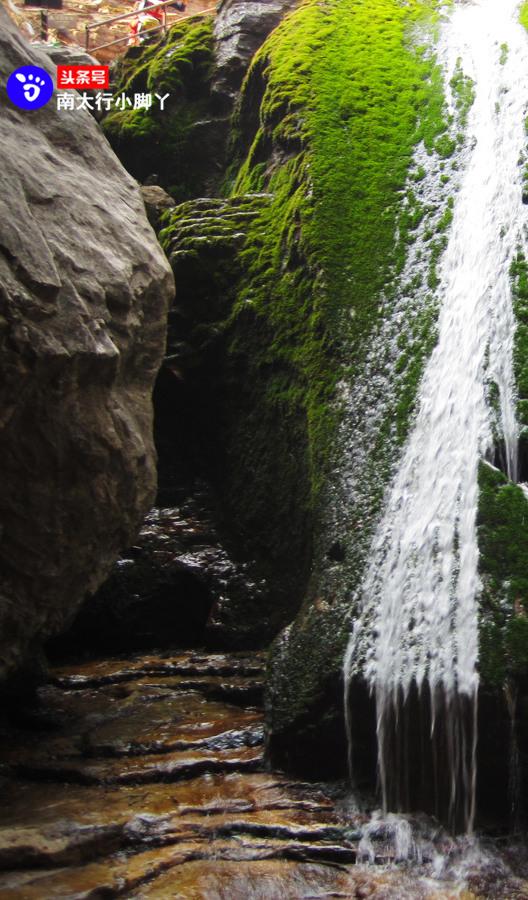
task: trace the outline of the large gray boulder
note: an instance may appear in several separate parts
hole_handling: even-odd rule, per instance
[[[125,172],[89,114],[56,110],[54,97],[42,110],[25,112],[11,105],[2,89],[0,101],[0,451],[2,474],[0,489],[0,679],[24,661],[40,641],[61,630],[85,598],[101,584],[121,549],[130,544],[154,498],[156,478],[152,428],[151,388],[164,350],[166,310],[174,289],[172,274],[147,220],[138,186]],[[47,56],[30,48],[4,11],[0,8],[0,77],[3,85],[14,68],[32,62],[54,73],[55,67]]]

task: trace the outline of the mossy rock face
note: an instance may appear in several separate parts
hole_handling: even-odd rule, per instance
[[[310,0],[286,18],[256,54],[245,81],[235,122],[230,202],[203,200],[181,206],[169,216],[161,237],[173,265],[178,286],[177,315],[201,380],[214,372],[215,386],[201,393],[206,422],[204,443],[219,448],[210,463],[227,521],[234,523],[239,547],[254,560],[270,587],[269,604],[259,611],[276,627],[288,621],[305,598],[297,619],[280,638],[271,655],[268,703],[272,751],[284,761],[295,764],[295,746],[321,759],[330,734],[335,749],[330,766],[343,759],[341,711],[341,666],[359,583],[386,484],[393,471],[411,420],[421,371],[435,341],[437,265],[452,212],[448,185],[453,132],[444,107],[442,76],[429,47],[437,16],[434,3],[415,1],[404,6],[394,0],[332,0],[323,4]],[[467,113],[469,86],[460,74],[460,117]],[[425,249],[419,255],[413,248],[419,236]],[[357,494],[347,493],[352,480]]]
[[[477,521],[482,589],[479,604],[479,660],[480,680],[479,703],[479,739],[478,752],[480,805],[491,810],[512,825],[518,825],[522,808],[526,809],[527,792],[525,778],[517,780],[528,764],[528,549],[526,538],[528,523],[528,498],[523,488],[509,481],[501,471],[483,462],[479,472],[480,495]],[[497,766],[497,760],[505,760],[505,766]],[[519,768],[514,767],[516,757]]]
[[[215,166],[215,156],[223,158],[226,123],[211,120],[210,101],[210,87],[213,63],[213,19],[208,16],[200,16],[175,25],[163,41],[132,48],[118,64],[114,74],[114,92],[130,97],[137,93],[151,92],[154,98],[151,109],[115,109],[104,118],[102,125],[106,136],[126,168],[141,182],[154,173],[163,185],[178,201],[201,193]],[[162,110],[156,94],[166,98]]]
[[[257,52],[245,80],[233,127],[230,165],[222,183],[227,197],[186,201],[167,214],[160,236],[175,273],[179,292],[170,319],[167,367],[188,386],[205,469],[218,491],[229,538],[240,555],[254,561],[254,577],[266,585],[257,604],[240,604],[231,618],[262,624],[263,641],[298,614],[271,647],[267,704],[271,752],[281,763],[319,775],[345,768],[341,668],[374,529],[379,519],[385,489],[396,467],[412,421],[420,377],[436,338],[438,264],[447,241],[464,129],[474,94],[470,80],[457,65],[451,84],[455,110],[450,118],[445,108],[441,73],[431,49],[441,4],[417,0],[403,4],[393,0],[308,0],[286,18]],[[495,693],[504,680],[525,678],[525,561],[520,538],[527,502],[521,489],[510,484],[494,469],[482,466],[479,520],[483,590],[481,617],[481,671],[484,684]],[[180,146],[191,159],[195,148],[197,120],[205,114],[211,69],[209,25],[203,21],[191,23],[177,38],[174,56],[152,47],[123,61],[122,84],[139,88],[165,68],[180,101],[178,125],[181,144],[155,119],[162,147],[166,147],[180,196],[190,197],[203,186],[202,166],[182,177]],[[525,362],[523,321],[527,280],[525,260],[519,255],[513,269],[518,327],[515,362],[523,424]],[[372,706],[359,694],[355,705],[359,752],[372,760]],[[106,129],[119,141],[133,121],[107,118]],[[192,85],[185,83],[187,49],[202,67]]]
[[[514,310],[517,322],[514,346],[514,355],[513,359],[518,401],[517,414],[519,422],[524,428],[528,428],[528,263],[522,250],[518,249],[511,267],[511,275],[514,303]],[[521,465],[526,455],[525,444],[525,436],[523,435],[521,450]]]
[[[278,401],[275,392],[295,381],[297,374],[292,367],[274,360],[268,348],[273,343],[273,329],[262,318],[256,317],[250,305],[233,315],[244,271],[245,254],[274,198],[267,192],[242,194],[226,199],[202,199],[183,203],[167,214],[159,237],[172,265],[178,284],[177,300],[169,316],[168,352],[164,368],[175,373],[191,399],[193,430],[198,436],[201,467],[220,495],[224,537],[237,558],[252,562],[251,577],[260,585],[257,603],[248,594],[245,602],[230,603],[229,617],[233,640],[241,632],[258,635],[262,644],[270,641],[296,611],[305,586],[311,552],[310,496],[307,428],[304,407],[287,408]]]
[[[528,498],[522,488],[508,481],[503,473],[483,463],[479,475],[480,493],[478,524],[480,555],[480,567],[483,584],[481,603],[480,650],[480,669],[484,687],[501,688],[509,680],[528,679],[528,544],[526,538],[528,523]]]
[[[233,315],[249,301],[258,316],[273,325],[275,357],[289,360],[297,374],[288,393],[288,402],[306,410],[313,551],[311,575],[301,612],[271,648],[267,701],[270,749],[279,762],[314,774],[345,769],[342,666],[374,528],[378,522],[385,489],[397,465],[411,424],[421,373],[436,340],[438,264],[452,219],[458,155],[474,94],[472,84],[458,64],[451,83],[455,109],[454,121],[445,115],[441,77],[426,43],[435,21],[434,4],[381,2],[341,3],[305,4],[281,25],[257,55],[247,78],[240,111],[240,141],[247,152],[235,188],[270,190],[274,197],[267,209],[267,237],[250,256]],[[522,539],[526,500],[520,487],[506,483],[489,485],[490,467],[482,467],[479,535],[484,589],[481,616],[481,670],[484,689],[497,692],[506,678],[525,679],[528,631],[522,599],[526,593]],[[518,325],[515,363],[521,405],[526,354],[522,345],[527,266],[520,256],[514,268]],[[358,694],[355,711],[356,753],[372,757],[372,706]],[[431,185],[436,177],[440,184],[431,216]],[[508,519],[516,523],[517,537],[508,538]],[[415,242],[428,257],[426,262],[414,251]],[[429,178],[429,192],[421,191],[423,179]],[[254,113],[255,100],[260,102],[258,120]]]
[[[259,328],[264,340],[252,350],[252,371],[269,363],[269,382],[253,392],[259,409],[281,411],[294,455],[307,462],[301,471],[308,487],[305,526],[311,528],[312,568],[300,613],[272,648],[269,671],[268,718],[271,751],[283,763],[321,772],[344,764],[341,667],[370,539],[379,514],[382,497],[408,431],[423,365],[435,343],[437,262],[443,248],[452,204],[446,182],[446,144],[452,136],[444,106],[442,79],[428,44],[436,19],[434,4],[416,2],[402,5],[393,1],[305,3],[279,26],[256,55],[243,87],[238,121],[240,164],[233,191],[267,190],[273,197],[249,236],[232,316],[233,352],[243,323],[252,315],[246,338]],[[239,445],[255,457],[265,446],[249,419],[238,426]],[[418,146],[419,156],[431,161],[437,201],[432,210],[425,205],[424,174],[414,155]],[[418,234],[428,245],[412,271],[407,266]],[[296,444],[293,422],[304,422],[304,444]],[[335,748],[328,759],[326,740]]]
[[[524,27],[528,30],[528,2],[524,2],[520,4],[519,15],[519,20]]]

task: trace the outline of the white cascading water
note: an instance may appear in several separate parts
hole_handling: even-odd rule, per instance
[[[426,367],[419,392],[417,416],[394,481],[387,496],[384,514],[374,538],[362,591],[362,608],[352,633],[345,659],[345,684],[362,674],[376,699],[379,780],[385,810],[393,804],[405,805],[401,792],[390,788],[401,762],[395,750],[395,734],[403,729],[405,705],[413,693],[428,706],[428,741],[443,733],[440,765],[449,773],[442,783],[448,794],[449,817],[471,832],[475,809],[476,716],[478,684],[478,549],[476,527],[479,461],[490,454],[493,442],[488,386],[493,381],[499,389],[501,428],[509,477],[515,481],[517,436],[512,361],[514,326],[509,272],[512,256],[522,239],[526,210],[522,203],[522,168],[518,161],[526,146],[524,123],[528,98],[528,39],[518,20],[518,0],[478,0],[455,5],[443,36],[443,53],[448,82],[459,58],[465,74],[474,80],[475,99],[468,118],[468,153],[455,204],[453,221],[442,265],[438,341]],[[354,738],[347,693],[346,699],[349,735]]]

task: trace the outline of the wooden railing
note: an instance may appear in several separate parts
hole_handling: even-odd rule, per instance
[[[130,35],[128,34],[109,42],[94,47],[90,47],[90,42],[91,32],[103,26],[112,24],[124,20],[136,18],[140,15],[146,15],[155,10],[160,9],[164,12],[163,22],[158,26],[148,29],[145,34],[151,35],[161,31],[164,35],[167,30],[166,8],[174,4],[174,0],[160,0],[162,1],[149,6],[140,12],[135,10],[85,26],[85,46],[87,51],[93,53],[99,50],[130,40]],[[216,6],[177,18],[178,23],[187,19],[216,12]]]

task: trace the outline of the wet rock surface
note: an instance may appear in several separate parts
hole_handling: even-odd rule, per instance
[[[212,900],[337,897],[376,898],[527,898],[528,866],[518,841],[510,841],[507,851],[484,860],[485,851],[468,853],[435,824],[408,823],[395,817],[371,817],[352,803],[343,785],[308,784],[268,770],[264,762],[262,710],[256,699],[262,685],[264,653],[207,653],[195,649],[175,655],[155,653],[53,668],[50,682],[40,690],[38,715],[17,724],[3,722],[0,759],[3,801],[0,813],[0,896],[17,900],[41,898],[151,897],[206,898]]]
[[[219,535],[207,493],[198,491],[178,507],[155,508],[148,514],[135,544],[121,555],[106,583],[93,598],[88,600],[70,629],[50,645],[54,655],[67,656],[82,652],[122,652],[153,647],[181,647],[205,642],[210,646],[239,648],[258,646],[266,625],[265,618],[256,626],[254,618],[244,617],[244,608],[251,604],[258,606],[266,585],[253,579],[250,562],[237,561],[230,556]],[[247,687],[248,697],[253,688]]]
[[[203,198],[180,204],[167,216],[161,238],[179,285],[176,300],[169,313],[168,350],[155,389],[156,427],[160,479],[159,506],[177,505],[183,474],[189,482],[205,479],[215,493],[219,530],[231,557],[251,563],[250,580],[259,587],[257,595],[252,589],[238,603],[232,595],[222,614],[227,629],[243,630],[267,645],[297,612],[309,574],[311,546],[311,512],[305,462],[298,446],[305,446],[305,424],[301,416],[297,421],[270,412],[270,420],[262,418],[271,408],[263,396],[272,376],[264,349],[272,338],[248,302],[239,324],[232,324],[237,287],[247,261],[248,241],[255,228],[259,234],[272,199],[270,193],[246,193],[230,199]],[[287,438],[291,426],[298,440]]]
[[[243,0],[224,0],[219,6],[214,28],[215,42],[215,74],[213,82],[213,93],[228,107],[233,102],[241,85],[244,75],[255,52],[287,13],[298,5],[298,0],[254,0],[250,2]]]
[[[1,98],[2,210],[0,218],[0,368],[1,396],[0,449],[3,473],[0,501],[1,538],[0,543],[0,679],[21,663],[35,643],[64,627],[84,598],[101,584],[121,549],[130,543],[154,498],[156,476],[152,429],[152,386],[164,348],[167,304],[174,291],[172,274],[147,220],[138,187],[118,162],[89,113],[56,111],[51,103],[29,115]],[[0,65],[3,81],[16,66],[34,63],[55,72],[51,61],[26,44],[1,8]]]
[[[207,654],[192,651],[175,656],[150,655],[124,660],[110,660],[53,669],[52,682],[40,690],[40,701],[47,711],[49,731],[34,742],[22,728],[11,729],[2,754],[4,801],[0,831],[1,896],[83,896],[85,891],[106,891],[108,896],[131,895],[137,889],[154,891],[153,896],[168,896],[178,888],[182,896],[201,896],[200,882],[209,871],[213,881],[229,882],[234,872],[228,866],[217,873],[217,861],[260,860],[354,860],[356,850],[347,841],[341,846],[342,828],[327,796],[264,771],[262,712],[255,702],[262,686],[263,653]],[[181,881],[172,869],[189,864]],[[156,875],[165,879],[156,887]],[[196,871],[191,863],[201,861]]]

